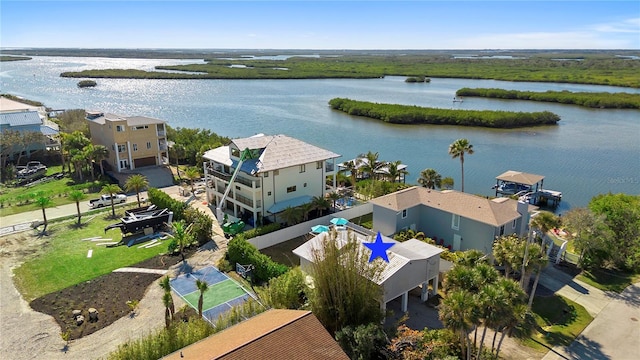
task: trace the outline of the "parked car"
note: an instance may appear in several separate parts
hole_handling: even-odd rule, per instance
[[[105,206],[110,206],[111,204],[111,195],[101,195],[101,197],[97,199],[93,199],[89,201],[89,207],[92,208],[97,208]],[[116,194],[113,198],[113,203],[116,204],[125,203],[127,198],[128,197],[124,194]]]

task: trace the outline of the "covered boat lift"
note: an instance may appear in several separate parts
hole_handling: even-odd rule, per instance
[[[497,182],[494,188],[497,196],[508,196],[515,195],[521,198],[525,198],[530,203],[534,205],[548,204],[552,206],[557,206],[562,198],[562,192],[543,189],[544,176],[540,175],[510,170],[496,177]]]

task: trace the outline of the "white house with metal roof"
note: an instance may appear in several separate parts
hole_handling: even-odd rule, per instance
[[[14,151],[19,152],[24,151],[27,158],[35,151],[47,150],[54,149],[59,146],[59,142],[56,138],[59,132],[58,125],[48,119],[44,107],[40,107],[26,104],[3,97],[0,97],[0,133],[7,131],[14,131],[23,134],[32,132],[39,133],[43,135],[42,141],[37,141],[30,144],[23,148],[15,148]],[[12,158],[15,154],[9,154],[8,158]]]
[[[386,304],[401,296],[401,312],[407,312],[409,291],[421,287],[421,300],[426,301],[430,295],[436,295],[438,290],[440,263],[440,253],[444,250],[416,239],[401,242],[382,236],[383,242],[395,244],[387,250],[388,263],[379,258],[373,261],[382,263],[384,267],[379,278],[375,279],[370,279],[383,288],[383,295],[380,301],[382,310],[386,310]],[[300,268],[307,273],[312,273],[311,268],[315,259],[321,258],[322,254],[316,255],[317,251],[321,250],[324,241],[331,241],[333,234],[329,232],[323,232],[292,251],[300,258]],[[348,230],[339,230],[335,232],[335,242],[340,249],[348,242],[349,236],[353,237],[358,244],[374,241],[375,237],[362,234],[348,227]],[[362,246],[364,253],[368,256],[372,253],[367,247]],[[433,290],[429,292],[429,284]]]
[[[327,176],[336,174],[335,159],[341,155],[285,135],[269,135],[259,134],[251,137],[232,140],[229,145],[210,150],[203,155],[206,190],[209,203],[219,205],[237,167],[241,163],[240,169],[224,202],[220,207],[235,217],[244,219],[252,227],[264,218],[280,213],[289,206],[294,207],[311,202],[313,197],[324,197],[328,191],[326,184]],[[241,155],[248,148],[252,157],[241,162]]]
[[[420,187],[413,187],[370,200],[373,205],[373,226],[375,230],[389,236],[403,230],[410,229],[423,232],[426,236],[435,240],[438,244],[449,248],[453,251],[463,251],[469,249],[476,249],[488,254],[492,252],[492,246],[496,237],[503,235],[516,234],[524,237],[527,233],[530,214],[538,208],[523,201],[519,201],[504,197],[491,199],[452,190],[439,191]]]

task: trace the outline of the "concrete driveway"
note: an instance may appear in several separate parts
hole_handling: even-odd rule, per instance
[[[612,292],[604,292],[589,285],[573,278],[550,265],[543,272],[539,283],[551,290],[582,305],[595,318],[574,341],[567,347],[555,347],[546,354],[543,360],[576,359],[595,359],[628,360],[640,358],[640,283],[631,285],[620,294]]]

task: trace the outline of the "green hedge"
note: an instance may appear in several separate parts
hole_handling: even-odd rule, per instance
[[[406,124],[426,124],[472,126],[499,128],[512,128],[543,125],[553,125],[560,121],[560,117],[554,113],[546,111],[529,113],[523,112],[516,112],[480,110],[454,110],[392,104],[384,104],[360,101],[343,98],[334,98],[329,101],[329,105],[334,109],[342,111],[351,115],[362,116],[382,120],[389,123]]]
[[[147,193],[150,202],[160,208],[167,208],[173,212],[173,220],[176,221],[184,220],[188,224],[193,224],[192,230],[195,238],[201,245],[212,239],[212,232],[213,220],[207,215],[196,209],[189,207],[184,203],[174,199],[162,191],[154,188],[150,188]]]
[[[267,234],[273,232],[278,231],[281,227],[282,226],[278,223],[273,223],[260,227],[254,228],[246,231],[242,233],[244,239],[248,239]]]
[[[493,88],[461,88],[456,93],[457,96],[469,96],[504,99],[527,100],[546,102],[552,102],[566,104],[573,104],[591,108],[639,109],[640,109],[640,94],[623,93],[593,92],[548,91],[544,92],[540,92],[508,90]]]
[[[231,266],[235,267],[236,262],[243,265],[253,264],[254,268],[254,280],[258,283],[264,283],[287,272],[290,269],[285,265],[275,262],[267,255],[260,253],[258,249],[244,238],[243,234],[239,234],[227,243],[227,253],[226,255]]]

